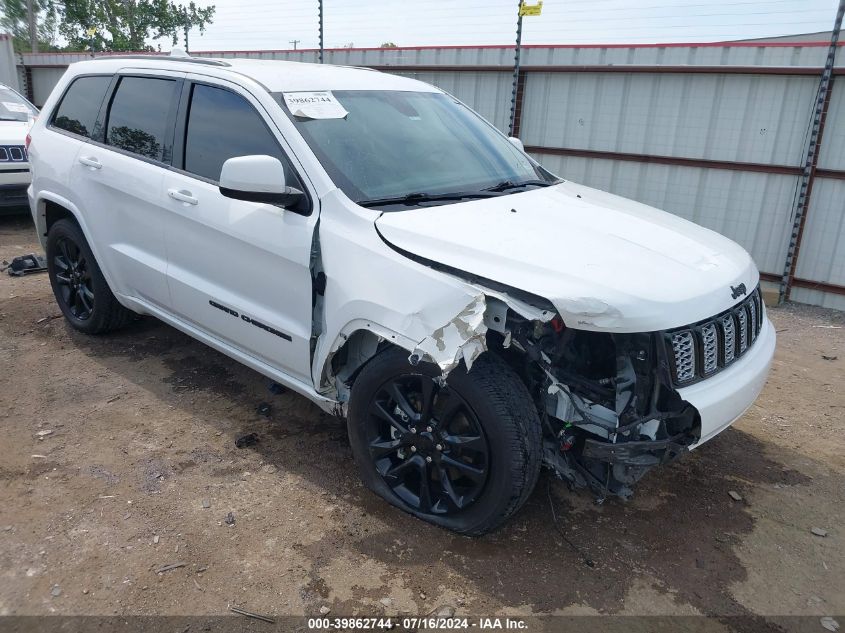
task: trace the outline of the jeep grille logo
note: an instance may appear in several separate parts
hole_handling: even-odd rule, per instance
[[[739,296],[748,294],[744,283],[740,283],[739,285],[735,286],[731,286],[731,294],[733,299],[737,299]]]

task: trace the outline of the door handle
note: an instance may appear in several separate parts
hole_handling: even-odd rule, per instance
[[[85,156],[79,158],[79,162],[84,165],[93,169],[101,169],[102,165],[97,158],[93,157],[83,157]]]
[[[190,191],[182,189],[168,189],[168,194],[172,199],[188,204],[193,205],[197,205],[199,201],[196,197],[194,197]]]

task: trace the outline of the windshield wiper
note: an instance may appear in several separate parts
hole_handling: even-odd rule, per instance
[[[382,198],[357,201],[357,204],[364,207],[374,207],[391,204],[413,206],[421,203],[437,201],[454,201],[467,199],[495,197],[503,194],[499,192],[491,190],[483,190],[481,191],[453,192],[447,193],[434,193],[416,192],[400,196]]]
[[[517,182],[506,180],[484,190],[486,191],[493,192],[503,192],[528,186],[547,187],[558,183],[554,183],[543,180],[529,180]]]
[[[0,117],[0,121],[9,121],[22,122],[23,120],[18,118],[8,117]]]

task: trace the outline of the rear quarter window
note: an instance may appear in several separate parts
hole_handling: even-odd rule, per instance
[[[98,114],[107,90],[111,81],[111,76],[88,76],[77,78],[71,83],[58,106],[52,118],[51,126],[87,138],[93,138]]]

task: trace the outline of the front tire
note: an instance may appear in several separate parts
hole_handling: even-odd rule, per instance
[[[135,315],[117,301],[109,287],[78,224],[68,219],[60,219],[51,226],[48,233],[46,251],[50,283],[57,302],[66,319],[75,329],[88,334],[100,334],[115,330],[127,324]]]
[[[349,404],[348,427],[353,453],[362,479],[368,487],[394,505],[426,521],[466,535],[478,536],[497,528],[521,507],[535,486],[541,462],[541,426],[537,411],[524,384],[504,361],[488,352],[478,358],[468,373],[462,364],[448,375],[444,386],[439,385],[440,369],[430,362],[411,367],[406,350],[392,349],[382,353],[365,366],[354,383]]]

